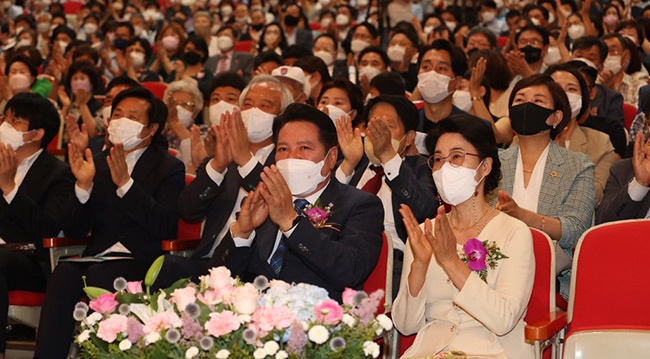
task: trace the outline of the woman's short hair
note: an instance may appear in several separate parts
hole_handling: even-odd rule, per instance
[[[189,43],[193,44],[196,50],[202,53],[201,59],[201,63],[206,62],[204,61],[208,58],[209,54],[208,46],[204,38],[195,35],[191,35],[187,40],[185,44],[185,46]]]
[[[437,142],[442,135],[448,133],[455,133],[459,134],[466,140],[476,148],[477,152],[481,159],[492,158],[492,169],[485,179],[484,194],[486,195],[498,187],[499,182],[502,176],[501,171],[501,163],[499,158],[497,145],[493,130],[488,126],[484,120],[469,114],[459,114],[450,116],[438,122],[437,128],[429,131],[426,140],[426,146],[430,153],[434,153]]]
[[[101,89],[102,93],[104,89],[102,80],[98,70],[94,65],[86,61],[75,61],[70,67],[66,80],[66,85],[70,87],[73,76],[77,73],[82,73],[88,76],[90,82],[92,86],[93,92],[95,92],[99,89]]]
[[[374,88],[378,91],[380,95],[398,95],[404,97],[406,90],[406,83],[403,77],[396,72],[392,71],[386,71],[388,72],[383,72],[373,77],[369,84],[370,88]]]
[[[352,110],[356,110],[357,115],[353,123],[353,126],[357,125],[361,120],[361,116],[363,112],[364,104],[364,100],[363,95],[359,87],[348,80],[340,78],[337,78],[325,84],[324,84],[319,94],[317,100],[318,104],[324,93],[328,90],[335,88],[343,90],[347,95],[351,105]]]
[[[563,117],[559,125],[552,129],[550,133],[551,139],[555,139],[560,132],[564,129],[571,118],[571,110],[568,98],[565,92],[549,75],[543,74],[535,74],[520,80],[514,87],[512,91],[508,102],[508,106],[511,107],[515,97],[520,90],[535,86],[545,86],[550,92],[553,102],[553,111],[562,111]]]
[[[246,86],[246,83],[242,77],[238,74],[234,72],[223,72],[215,76],[210,85],[210,95],[216,88],[223,87],[232,87],[242,92]]]
[[[38,74],[36,66],[34,65],[34,61],[29,57],[21,53],[12,56],[6,64],[5,69],[5,75],[8,76],[12,65],[17,62],[23,63],[27,66],[32,77],[35,78]]]
[[[393,107],[403,125],[405,134],[406,133],[417,130],[417,126],[419,121],[418,111],[416,107],[412,102],[402,95],[403,96],[389,95],[380,95],[370,100],[366,106],[362,118],[367,124],[370,114],[374,108],[379,104],[385,103]]]
[[[575,77],[579,84],[582,99],[581,108],[576,118],[579,119],[589,110],[590,99],[589,98],[589,90],[586,81],[582,75],[576,67],[568,63],[563,63],[550,66],[544,73],[545,74],[550,76],[554,73],[560,71],[568,72]]]
[[[182,79],[170,83],[165,91],[163,98],[167,99],[169,95],[179,92],[184,92],[190,94],[193,98],[193,102],[195,103],[195,107],[198,111],[203,108],[203,96],[200,91],[196,83],[188,79]]]
[[[182,52],[187,35],[185,31],[179,24],[171,22],[165,26],[157,33],[155,41],[160,41],[163,37],[167,30],[171,29],[178,36],[180,41],[178,49],[181,53]]]
[[[135,37],[128,43],[128,47],[133,45],[138,44],[144,49],[145,55],[145,63],[147,63],[152,55],[152,51],[151,46],[147,40],[139,37]]]

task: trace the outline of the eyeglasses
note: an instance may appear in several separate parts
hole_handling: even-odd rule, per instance
[[[194,108],[194,102],[190,101],[176,101],[176,104],[182,106],[189,108]]]
[[[529,45],[536,46],[541,46],[543,45],[543,41],[538,39],[529,39],[531,40],[525,39],[520,39],[519,43],[518,41],[518,46],[520,47],[524,47]]]
[[[448,156],[442,156],[438,154],[435,154],[429,157],[427,163],[430,168],[435,171],[441,168],[445,162],[449,162],[452,167],[457,167],[462,166],[464,162],[467,155],[471,156],[480,157],[480,155],[466,152],[462,150],[455,150],[450,152]]]

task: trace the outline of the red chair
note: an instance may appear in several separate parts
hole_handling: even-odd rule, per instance
[[[166,84],[162,82],[142,82],[141,85],[148,90],[153,93],[155,97],[164,101],[164,94],[167,88],[167,84]]]
[[[187,222],[179,218],[177,234],[177,238],[173,240],[164,240],[162,243],[162,250],[174,254],[184,256],[189,256],[192,250],[199,245],[202,228],[202,222],[192,223]],[[187,185],[193,181],[196,175],[189,174],[185,174],[186,184]]]
[[[623,103],[624,121],[624,125],[627,130],[629,130],[636,116],[638,111],[636,107],[634,105],[627,103]]]
[[[393,248],[390,236],[383,232],[383,242],[380,256],[376,265],[364,284],[363,289],[366,293],[371,293],[380,289],[385,292],[384,300],[379,304],[378,313],[384,313],[389,309],[392,304],[392,286]]]
[[[317,31],[321,30],[322,26],[323,25],[319,22],[310,22],[309,25],[310,30],[313,31]]]
[[[502,48],[505,46],[508,40],[508,36],[499,36],[497,39],[497,48],[501,49]]]
[[[81,9],[83,5],[83,3],[82,2],[72,1],[68,1],[63,3],[64,14],[67,15],[74,15],[78,13]]]
[[[63,123],[62,121],[58,132],[48,145],[46,149],[49,153],[60,158],[60,159],[64,159],[67,153],[67,149],[63,147],[62,141]]]
[[[240,41],[236,42],[234,47],[235,51],[239,52],[243,52],[247,53],[251,51],[253,45],[253,41]]]
[[[580,358],[597,359],[608,358],[647,358],[650,354],[650,315],[648,309],[648,298],[650,298],[650,286],[646,285],[647,281],[647,262],[644,255],[650,252],[650,220],[630,220],[607,223],[591,228],[582,235],[576,248],[573,263],[568,318],[568,330],[564,347],[563,359]]]

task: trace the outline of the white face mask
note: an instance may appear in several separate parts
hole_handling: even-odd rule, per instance
[[[571,118],[573,119],[577,118],[577,117],[579,113],[582,108],[582,96],[574,93],[566,93],[567,96],[571,107]]]
[[[398,45],[392,45],[394,46],[389,46],[387,50],[387,54],[390,60],[394,62],[403,62],[406,51],[406,47]]]
[[[28,132],[22,132],[15,129],[12,125],[5,121],[0,126],[0,142],[10,147],[15,151],[25,144],[23,137],[23,134]]]
[[[16,43],[15,48],[17,48],[25,46],[31,46],[32,44],[32,43],[31,39],[22,39]]]
[[[457,22],[451,21],[447,21],[446,20],[445,25],[452,33],[454,31],[457,26]]]
[[[434,28],[434,26],[425,26],[423,29],[424,34],[428,36],[433,30]],[[452,31],[454,30],[449,29]]]
[[[23,74],[17,73],[9,76],[9,85],[14,95],[15,94],[25,92],[29,90],[31,83],[30,77]]]
[[[314,52],[314,56],[315,56],[323,60],[327,67],[332,65],[334,61],[334,57],[333,56],[330,52],[322,50]]]
[[[437,170],[432,174],[438,193],[444,202],[454,206],[456,206],[464,202],[473,196],[479,183],[474,179],[478,168],[481,168],[482,160],[477,169],[473,169],[462,166],[454,167],[448,162],[445,162],[441,168]]]
[[[178,118],[182,125],[187,128],[193,123],[193,112],[188,110],[183,107],[179,105],[176,106]]]
[[[106,122],[107,121],[110,119],[112,108],[112,106],[108,106],[103,108],[102,107],[102,112],[103,118]]]
[[[220,51],[225,52],[226,52],[232,48],[234,44],[232,38],[231,38],[227,36],[219,36],[217,39],[217,45]]]
[[[258,143],[263,141],[272,136],[272,127],[274,119],[277,115],[270,114],[263,111],[256,107],[241,112],[241,116],[248,133],[248,139],[253,143]]]
[[[536,26],[540,26],[541,23],[539,19],[535,18],[530,18],[531,23]]]
[[[145,54],[141,52],[132,51],[130,54],[134,68],[139,69],[143,67],[145,62]]]
[[[43,23],[38,23],[37,28],[39,33],[43,34],[47,33],[50,29],[50,23],[46,22],[41,22]]]
[[[327,109],[330,117],[335,124],[335,120],[337,120],[344,116],[348,118],[348,113],[340,108],[329,104],[325,106]]]
[[[370,163],[374,165],[380,165],[382,164],[379,158],[375,155],[374,151],[374,147],[369,137],[365,137],[364,142],[364,153],[368,158]],[[393,148],[397,153],[401,155],[399,150],[402,140],[398,140],[391,137],[391,144]]]
[[[492,21],[495,19],[496,15],[494,12],[490,11],[485,11],[487,12],[482,13],[482,20],[487,23]]]
[[[418,74],[418,80],[417,87],[425,102],[430,103],[438,103],[440,102],[449,96],[449,84],[452,79],[448,76],[432,71]]]
[[[343,14],[338,14],[335,19],[336,24],[339,26],[345,26],[349,24],[350,23],[350,19],[347,15]]]
[[[328,178],[328,176],[322,176],[321,172],[325,163],[325,159],[317,163],[313,162],[309,160],[289,158],[290,159],[284,159],[276,162],[276,166],[284,178],[293,196],[303,196],[309,194],[315,190],[318,185]],[[325,157],[328,158],[329,150]]]
[[[212,125],[219,126],[221,120],[221,116],[227,112],[232,113],[234,109],[239,108],[235,105],[233,105],[222,100],[214,104],[209,107],[209,118]]]
[[[98,28],[98,27],[96,24],[92,23],[88,23],[84,25],[84,30],[86,33],[87,34],[93,34],[97,32]]]
[[[471,94],[467,91],[462,90],[458,90],[454,92],[452,100],[453,101],[453,105],[465,112],[469,112],[472,107]]]
[[[543,60],[545,65],[549,66],[560,62],[562,56],[561,55],[559,48],[556,46],[549,46],[546,54]]]
[[[304,81],[303,92],[305,95],[307,100],[311,97],[311,93],[313,86],[311,82],[312,76],[313,75],[310,75],[306,76]]]
[[[131,120],[125,117],[113,119],[109,122],[108,128],[109,140],[112,144],[122,143],[125,151],[129,151],[141,144],[144,138],[139,138],[144,125],[136,121]]]
[[[231,15],[233,11],[232,7],[228,6],[225,6],[221,8],[221,11],[220,11],[223,16],[227,17]]]
[[[620,55],[608,55],[603,65],[604,69],[605,70],[610,71],[614,74],[618,74],[621,70],[622,69],[621,62],[622,56]]]
[[[548,21],[549,24],[554,22],[555,20],[555,15],[551,12],[549,12]]]
[[[359,77],[365,76],[367,79],[369,83],[373,78],[381,73],[382,72],[378,69],[374,67],[370,66],[365,66],[360,68],[359,69]]]
[[[365,48],[370,46],[371,45],[367,42],[363,40],[357,39],[355,39],[351,41],[351,50],[354,54],[358,54]]]
[[[580,24],[575,24],[570,26],[567,30],[567,32],[569,36],[572,40],[576,40],[584,35],[585,31],[584,25]]]

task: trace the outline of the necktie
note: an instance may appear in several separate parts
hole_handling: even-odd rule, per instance
[[[228,69],[227,65],[228,63],[228,57],[227,55],[223,55],[220,60],[217,72],[218,74],[224,72],[226,72]]]
[[[272,256],[269,263],[274,272],[275,272],[278,276],[282,268],[283,262],[283,258],[286,251],[286,247],[284,243],[284,235],[282,235],[280,241],[276,250]],[[307,200],[299,198],[294,201],[294,209],[298,215],[302,215],[303,209],[310,203]]]
[[[370,169],[375,172],[375,175],[367,181],[365,185],[362,188],[362,190],[376,195],[382,186],[384,173],[383,167],[381,166],[370,165]]]

